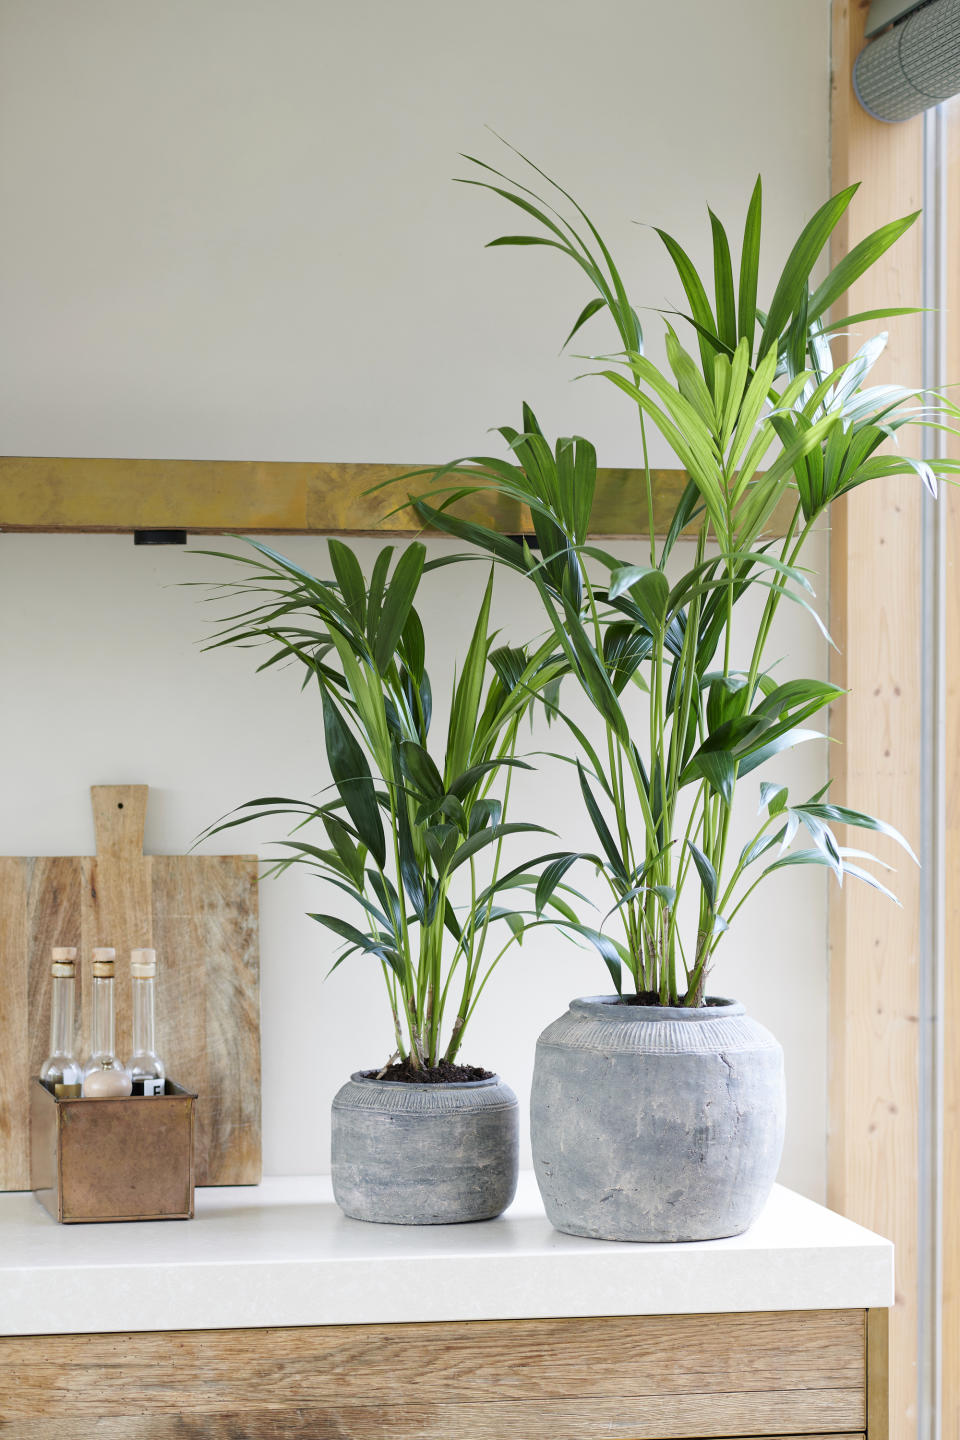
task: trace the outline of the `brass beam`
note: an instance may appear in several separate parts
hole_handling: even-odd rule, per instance
[[[394,464],[22,457],[0,457],[0,530],[42,532],[125,532],[150,529],[174,529],[197,533],[286,533],[408,535],[422,528],[411,510],[389,513],[404,502],[407,493],[428,490],[426,480],[374,489],[423,466]],[[594,509],[595,535],[620,537],[648,535],[644,471],[636,469],[600,469]],[[457,513],[512,534],[530,529],[529,516],[499,498],[481,494],[458,504]],[[681,469],[659,469],[652,472],[656,533],[665,534],[688,477]],[[785,534],[789,513],[784,509],[775,514],[770,533]]]

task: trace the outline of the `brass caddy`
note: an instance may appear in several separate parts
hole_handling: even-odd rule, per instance
[[[37,1077],[31,1083],[31,1191],[57,1221],[68,1223],[194,1218],[194,1139],[196,1095],[168,1079],[162,1097],[103,1099],[60,1098]]]

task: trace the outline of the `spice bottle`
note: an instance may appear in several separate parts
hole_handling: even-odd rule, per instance
[[[156,1096],[165,1093],[165,1066],[155,1049],[155,997],[156,953],[154,949],[142,948],[131,951],[132,1015],[132,1040],[133,1052],[127,1064],[132,1083],[133,1096]]]
[[[102,947],[93,949],[93,1034],[91,1055],[83,1069],[82,1096],[90,1098],[113,1098],[129,1096],[131,1092],[131,1077],[115,1053],[114,965],[116,952],[112,948]]]
[[[77,951],[75,947],[54,947],[52,951],[51,976],[50,1053],[40,1069],[40,1078],[53,1086],[55,1094],[61,1098],[74,1098],[81,1094],[82,1070],[74,1055],[75,965]]]

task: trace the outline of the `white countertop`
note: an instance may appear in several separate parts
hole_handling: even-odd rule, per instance
[[[729,1240],[668,1245],[601,1242],[559,1234],[545,1220],[532,1174],[524,1174],[515,1204],[497,1221],[455,1226],[405,1227],[350,1221],[334,1205],[326,1177],[269,1178],[258,1187],[198,1189],[194,1221],[57,1225],[28,1192],[0,1195],[0,1335],[516,1318],[885,1307],[893,1303],[893,1247],[888,1241],[779,1186],[749,1233]]]

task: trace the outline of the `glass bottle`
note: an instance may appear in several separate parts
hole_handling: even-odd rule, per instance
[[[114,975],[115,953],[113,948],[102,947],[93,949],[93,1035],[91,1055],[83,1069],[82,1095],[89,1098],[113,1098],[129,1096],[132,1088],[130,1074],[115,1054]]]
[[[40,1078],[53,1086],[55,1094],[61,1098],[76,1098],[81,1094],[82,1069],[74,1055],[75,965],[77,951],[75,947],[53,947],[51,973],[50,1053],[40,1069]]]
[[[133,1052],[127,1064],[132,1083],[133,1096],[154,1096],[163,1094],[165,1086],[165,1066],[155,1049],[155,997],[156,953],[154,949],[142,948],[131,951],[132,1015]]]

